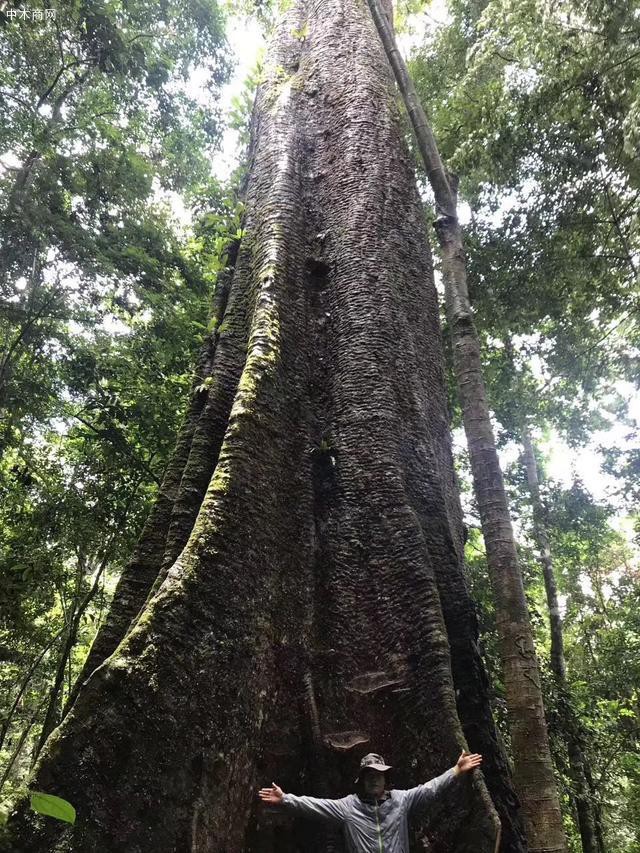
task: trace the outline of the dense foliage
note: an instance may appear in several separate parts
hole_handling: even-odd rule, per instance
[[[223,128],[215,105],[228,71],[222,14],[214,0],[52,2],[56,19],[27,22],[0,16],[0,464],[0,799],[8,799],[24,780],[45,727],[55,724],[159,483],[191,388],[194,357],[208,329],[208,307],[229,237],[240,236],[242,209],[232,189],[212,180],[210,165]],[[446,20],[435,24],[428,2],[404,0],[396,8],[397,27],[426,24],[424,40],[412,52],[411,70],[448,167],[460,176],[460,195],[470,211],[466,233],[472,301],[501,445],[511,463],[507,474],[530,610],[543,669],[547,714],[572,850],[579,851],[561,698],[550,664],[551,640],[532,501],[520,455],[524,432],[533,436],[539,464],[542,507],[562,607],[570,701],[577,717],[607,852],[632,853],[640,844],[640,571],[638,564],[640,469],[634,406],[639,372],[640,158],[640,4],[635,0],[606,3],[595,0],[449,0]],[[508,742],[491,593],[463,451],[459,460],[469,531],[466,558],[480,616],[484,652],[494,687],[496,713]],[[552,468],[560,452],[579,454],[588,446],[594,456],[590,470],[575,470],[572,483]],[[236,100],[232,123],[245,134],[256,74]],[[246,1],[242,8],[270,26],[278,4]],[[610,476],[605,498],[599,467]]]
[[[638,43],[640,8],[637,3],[547,2],[451,0],[445,24],[427,27],[424,43],[414,51],[411,67],[448,167],[461,177],[461,195],[471,212],[467,233],[471,298],[484,349],[485,373],[503,447],[511,459],[527,432],[538,446],[543,518],[564,613],[564,641],[571,702],[586,756],[594,805],[602,824],[602,849],[628,852],[637,848],[640,817],[638,810],[638,674],[629,663],[637,647],[638,553],[633,546],[634,523],[637,542],[637,406],[640,233],[638,229]],[[572,789],[558,688],[551,670],[549,621],[529,489],[521,458],[508,472],[530,607],[545,675],[546,705],[572,847],[581,850],[571,803]],[[504,720],[494,623],[481,538],[472,514],[467,556],[481,609],[485,648],[496,687],[497,708]],[[560,446],[584,458],[583,446],[592,449],[590,471],[574,469],[574,484],[555,476],[542,449],[558,460]],[[584,482],[603,492],[599,468],[612,474],[608,501],[594,499]]]
[[[214,105],[228,72],[222,14],[214,0],[203,2],[85,2],[46,4],[56,15],[37,22],[1,15],[0,68],[0,213],[2,240],[0,251],[0,729],[3,798],[24,777],[43,729],[54,725],[160,480],[188,395],[194,356],[207,331],[209,301],[223,257],[224,231],[239,218],[229,199],[211,176],[210,162],[223,130]],[[197,218],[196,230],[186,231],[179,215],[187,204]]]

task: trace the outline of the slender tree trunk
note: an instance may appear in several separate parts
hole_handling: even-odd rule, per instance
[[[40,752],[46,740],[60,720],[61,712],[61,691],[64,680],[67,663],[76,641],[78,624],[74,613],[63,641],[53,682],[50,689],[44,721],[34,751],[34,762]]]
[[[514,758],[516,786],[522,802],[530,851],[566,851],[566,842],[548,739],[538,666],[504,485],[495,444],[483,376],[479,344],[469,303],[466,279],[466,262],[461,228],[457,216],[457,181],[443,166],[432,131],[396,44],[392,30],[378,0],[367,0],[407,108],[439,211],[436,229],[441,249],[448,323],[452,336],[454,365],[470,456],[475,491],[481,518],[495,603]]]
[[[534,533],[539,549],[550,619],[551,645],[551,666],[558,683],[562,685],[566,684],[566,668],[563,635],[563,625],[548,535],[544,521],[544,514],[540,496],[538,468],[531,436],[527,427],[523,425],[520,430],[524,455],[524,460],[528,486],[533,512]]]
[[[67,99],[75,90],[81,89],[94,69],[91,65],[79,73],[74,70],[73,79],[58,94],[51,103],[52,114],[41,134],[40,147],[31,150],[16,175],[9,197],[6,215],[8,220],[16,214],[20,215],[27,200],[31,184],[33,180],[36,168],[43,156],[45,147],[53,138],[56,132],[63,121],[62,109]],[[36,107],[36,112],[47,101],[49,97],[41,97]],[[5,270],[0,264],[1,273],[4,274]]]
[[[0,421],[5,419],[9,413],[7,403],[9,396],[9,390],[16,354],[29,340],[41,317],[55,300],[56,293],[54,288],[54,292],[37,304],[43,278],[42,261],[40,255],[40,241],[36,240],[33,249],[31,268],[28,274],[26,292],[23,296],[21,302],[16,308],[20,313],[24,312],[24,319],[17,327],[16,333],[12,340],[0,341],[2,348],[0,355]],[[3,451],[2,441],[0,437],[0,457]]]
[[[584,853],[605,853],[599,841],[596,816],[587,777],[586,759],[582,745],[585,735],[582,724],[573,708],[567,677],[563,638],[563,622],[560,608],[549,540],[540,493],[538,468],[533,442],[527,426],[523,425],[520,430],[526,474],[533,512],[534,535],[539,549],[550,619],[551,643],[551,665],[557,687],[560,721],[563,735],[567,745],[570,775],[573,786],[573,799]]]
[[[12,186],[8,195],[6,208],[0,212],[0,293],[23,273],[28,263],[27,258],[32,249],[37,256],[40,240],[36,235],[40,228],[33,228],[31,209],[37,202],[34,198],[33,187],[39,165],[56,139],[58,132],[64,124],[63,110],[68,99],[73,93],[78,94],[87,83],[94,68],[93,63],[81,70],[74,61],[71,65],[61,68],[55,78],[55,83],[42,94],[34,106],[34,116],[45,103],[51,106],[51,116],[33,140],[33,147],[25,157],[21,167],[16,171]],[[10,361],[0,365],[0,410],[4,407],[11,366]],[[72,76],[56,95],[55,91],[65,69],[72,72]],[[34,320],[27,315],[27,320],[17,339],[19,345]]]
[[[31,664],[19,684],[15,697],[0,726],[0,750],[2,749],[8,731],[12,723],[13,717],[22,697],[36,670],[42,660],[51,647],[62,634],[64,630],[63,628],[59,633],[50,638],[43,649]]]
[[[46,697],[35,710],[27,722],[21,733],[17,743],[4,769],[0,782],[0,794],[7,780],[11,777],[12,770],[23,749],[25,743],[29,734],[47,701]]]
[[[33,785],[73,802],[79,816],[73,827],[33,817],[24,801],[10,820],[15,848],[34,852],[305,853],[328,849],[319,833],[257,806],[255,788],[274,779],[286,790],[346,794],[362,753],[380,749],[395,766],[397,787],[411,786],[452,765],[464,744],[481,744],[488,766],[503,774],[478,650],[476,625],[464,579],[460,515],[451,459],[437,299],[420,199],[396,112],[393,83],[370,17],[360,0],[296,0],[278,27],[254,110],[245,229],[211,366],[209,399],[199,413],[191,411],[173,463],[162,521],[147,527],[134,564],[127,570],[128,588],[115,601],[110,631],[68,715],[44,746]],[[425,828],[432,853],[494,853],[499,820],[480,774],[455,790],[453,806]],[[513,809],[513,795],[503,777],[504,810]],[[524,853],[517,841],[508,850]]]
[[[65,624],[59,656],[53,683],[50,690],[44,721],[34,751],[34,763],[48,736],[60,721],[62,713],[62,695],[65,676],[66,672],[76,640],[81,618],[91,600],[91,596],[81,594],[82,582],[86,569],[86,555],[81,551],[77,556],[75,587],[72,603],[69,608],[66,608],[62,588],[60,592]],[[98,578],[91,589],[92,595],[97,588]]]
[[[592,774],[590,764],[586,762],[585,767],[585,773],[593,807],[596,832],[599,848],[604,853],[606,853],[607,847],[605,843],[604,830],[601,804],[601,800],[598,794],[598,790]]]

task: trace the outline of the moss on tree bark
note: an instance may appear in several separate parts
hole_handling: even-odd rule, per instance
[[[68,715],[46,744],[33,786],[68,799],[78,811],[72,828],[29,813],[24,802],[10,823],[16,848],[43,851],[274,853],[340,848],[340,839],[327,839],[257,806],[256,787],[275,778],[285,790],[339,796],[350,790],[362,752],[379,750],[396,766],[395,785],[412,786],[452,765],[464,744],[483,751],[489,771],[503,777],[502,813],[513,815],[514,803],[493,730],[461,558],[461,523],[451,460],[437,303],[428,240],[411,162],[393,104],[393,82],[365,3],[354,0],[299,0],[285,13],[272,46],[254,111],[245,228],[211,370],[210,401],[226,389],[208,417],[204,406],[172,476],[175,498],[153,534],[158,536],[137,617],[131,608],[116,649],[89,675]],[[498,817],[481,776],[477,778],[424,830],[431,852],[494,852]]]

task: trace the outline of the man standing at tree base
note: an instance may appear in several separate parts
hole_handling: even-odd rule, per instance
[[[266,804],[281,807],[305,817],[322,820],[342,826],[349,853],[409,853],[409,838],[408,821],[410,817],[424,810],[442,793],[456,783],[459,777],[480,766],[482,759],[480,755],[463,752],[455,766],[428,782],[407,790],[388,790],[387,775],[391,768],[380,755],[370,753],[362,759],[357,780],[358,792],[339,799],[326,799],[285,793],[274,782],[270,788],[259,789],[259,797]]]

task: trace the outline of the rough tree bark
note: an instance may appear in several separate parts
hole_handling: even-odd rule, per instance
[[[483,375],[479,342],[468,297],[465,254],[461,227],[457,215],[457,179],[448,173],[441,159],[433,133],[395,41],[394,34],[379,0],[367,0],[408,112],[434,195],[439,216],[435,224],[441,251],[447,318],[452,338],[454,367],[469,451],[474,487],[480,514],[495,605],[515,768],[514,778],[522,803],[529,851],[543,853],[564,853],[566,843],[548,738],[538,666],[504,484],[494,438]]]
[[[45,745],[32,787],[72,801],[79,816],[73,828],[33,815],[23,802],[9,821],[15,850],[126,853],[287,853],[342,849],[340,843],[257,807],[257,785],[275,779],[287,790],[340,796],[349,790],[362,752],[380,749],[396,767],[395,785],[412,785],[452,765],[464,743],[482,753],[511,853],[523,853],[505,761],[497,745],[477,644],[477,628],[463,573],[461,516],[452,466],[436,293],[425,226],[408,151],[403,144],[392,79],[366,6],[359,0],[296,0],[282,18],[254,109],[245,229],[208,370],[211,382],[205,403],[193,402],[157,507],[117,594],[109,625],[98,639],[74,704]],[[424,831],[431,853],[494,853],[499,818],[480,775]]]
[[[590,775],[583,748],[585,733],[581,722],[572,704],[567,676],[563,637],[563,624],[544,510],[541,499],[538,468],[533,441],[527,425],[523,424],[520,430],[525,468],[533,513],[534,535],[539,549],[550,619],[551,649],[551,667],[556,682],[558,698],[558,708],[562,733],[566,743],[569,762],[569,773],[573,786],[573,800],[584,853],[605,853],[601,843],[602,834],[598,832],[598,816],[592,800],[588,779]]]
[[[231,281],[238,250],[238,242],[230,246],[228,269],[223,272],[218,280],[212,308],[212,325],[216,327],[204,344],[198,358],[187,412],[170,462],[164,474],[157,498],[146,522],[138,544],[120,578],[111,607],[103,626],[99,629],[64,712],[68,713],[86,679],[116,648],[143,607],[153,588],[166,575],[166,570],[176,559],[179,549],[175,543],[168,548],[168,533],[180,491],[195,492],[186,483],[180,488],[187,464],[201,469],[202,480],[209,480],[216,464],[232,401],[232,391],[221,398],[220,390],[223,384],[221,380],[206,394],[207,382],[212,380],[213,365],[220,336],[218,330],[226,309]],[[223,372],[220,368],[230,361],[224,352],[218,356],[217,373],[220,378]],[[237,384],[238,368],[236,363],[230,377],[225,386]],[[196,492],[194,503],[201,503],[207,483]],[[195,516],[188,528],[184,524],[185,531],[181,544],[185,544]],[[199,441],[205,446],[202,452],[192,451]],[[226,346],[234,354],[238,347]],[[215,432],[211,429],[213,420],[216,426]],[[236,362],[242,358],[237,353]]]

